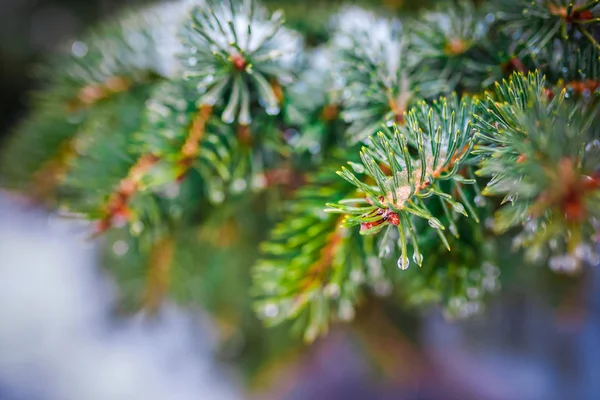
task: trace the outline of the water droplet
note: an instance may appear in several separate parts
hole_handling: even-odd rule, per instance
[[[334,299],[339,297],[340,293],[340,288],[338,284],[336,283],[330,283],[325,287],[324,291],[327,296]]]
[[[346,300],[345,300],[341,302],[340,301],[339,311],[339,315],[340,319],[344,321],[348,321],[352,320],[355,316],[355,312],[354,308],[350,302]]]
[[[126,242],[122,240],[118,240],[113,244],[112,248],[114,253],[118,256],[124,256],[127,252],[129,250],[129,246]]]
[[[81,58],[88,54],[88,47],[85,43],[78,41],[77,41],[72,44],[71,51],[74,56],[78,58]]]
[[[279,114],[280,110],[280,108],[279,107],[275,105],[276,106],[270,106],[265,109],[266,113],[269,115],[275,115]]]
[[[224,112],[222,115],[222,121],[227,124],[231,124],[234,122],[235,118],[234,113],[232,112]]]
[[[459,203],[455,203],[454,205],[453,203],[453,211],[457,213],[464,214],[466,213],[465,209],[463,205]]]
[[[173,199],[177,198],[179,196],[180,192],[180,186],[177,182],[172,182],[166,186],[164,190],[164,194],[166,198]]]
[[[415,251],[413,255],[413,260],[416,264],[420,266],[422,264],[423,260],[423,255],[419,252]]]
[[[456,237],[460,236],[459,235],[458,231],[456,227],[456,225],[450,225],[450,228],[449,229],[452,234]]]
[[[558,255],[550,258],[549,262],[549,266],[553,271],[568,272],[573,272],[577,270],[579,266],[579,260],[572,256],[568,255]]]
[[[443,226],[438,220],[434,218],[430,218],[429,220],[428,218],[428,224],[433,228],[438,229],[442,229],[443,227]]]
[[[191,47],[189,50],[191,54],[196,54],[198,50],[196,47]]]
[[[391,283],[387,281],[383,280],[378,282],[374,285],[374,291],[377,296],[384,297],[389,296],[392,292],[393,287]]]
[[[474,201],[477,207],[484,207],[487,203],[487,201],[485,197],[481,195],[477,195],[476,197],[475,195]]]
[[[475,299],[479,297],[480,296],[480,292],[479,288],[473,287],[469,287],[467,290],[467,296],[472,299]]]
[[[244,191],[247,187],[247,181],[241,178],[237,178],[239,179],[234,180],[231,186],[232,192],[235,193],[240,193]]]
[[[135,221],[131,226],[131,230],[134,235],[138,235],[141,234],[144,228],[144,224],[140,221]]]
[[[407,257],[403,256],[402,256],[398,259],[397,263],[398,267],[403,270],[405,270],[408,268],[410,263]]]
[[[465,302],[465,300],[461,297],[454,297],[449,300],[449,307],[455,309],[460,309],[463,305]]]
[[[388,243],[383,246],[381,252],[381,256],[384,258],[388,258],[391,256],[392,252],[392,245],[391,245]]]
[[[252,188],[257,189],[257,190],[266,187],[266,186],[268,182],[266,176],[262,174],[258,174],[260,175],[255,175],[252,179]]]
[[[494,22],[495,20],[495,15],[492,13],[488,13],[485,17],[486,22],[490,24]]]
[[[573,254],[576,257],[580,260],[587,260],[591,254],[592,253],[592,249],[589,245],[585,244],[579,244],[575,249]]]
[[[211,201],[218,204],[223,202],[225,199],[225,194],[221,191],[217,190],[213,190],[210,195]]]
[[[279,313],[279,307],[274,303],[267,303],[264,308],[263,312],[264,312],[265,317],[270,318],[275,318]]]
[[[597,253],[592,253],[588,258],[588,263],[592,266],[598,266],[600,263],[600,255]]]
[[[308,149],[311,154],[317,154],[321,151],[321,147],[320,143],[316,142],[315,142],[311,144]]]
[[[482,269],[485,275],[491,276],[493,277],[497,277],[500,275],[500,271],[498,267],[489,262],[484,262],[482,265]]]
[[[191,68],[192,67],[196,66],[198,61],[196,57],[190,57],[188,60],[188,64]]]
[[[362,271],[357,269],[354,269],[350,274],[350,278],[354,283],[359,284],[364,282],[364,275]]]

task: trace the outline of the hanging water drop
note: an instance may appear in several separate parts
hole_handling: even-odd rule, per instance
[[[430,218],[429,220],[428,218],[428,224],[433,228],[438,229],[442,229],[444,228],[442,224],[438,220],[434,218]]]
[[[403,270],[405,270],[408,268],[410,263],[407,257],[403,256],[402,256],[398,259],[397,263],[398,267]]]
[[[271,105],[273,106],[268,106],[265,110],[268,115],[275,115],[279,114],[280,110],[279,106],[275,105]]]
[[[413,260],[417,265],[421,266],[423,261],[423,255],[419,252],[415,251],[413,255]]]

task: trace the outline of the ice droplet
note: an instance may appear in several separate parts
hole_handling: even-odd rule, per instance
[[[265,306],[263,311],[265,316],[268,318],[275,318],[279,313],[279,307],[274,303],[267,303]]]
[[[405,270],[409,267],[409,262],[408,258],[403,255],[398,259],[397,264],[400,269]]]

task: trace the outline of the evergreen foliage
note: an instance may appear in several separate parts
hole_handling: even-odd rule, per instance
[[[286,25],[282,12],[271,12],[254,0],[196,0],[155,6],[98,27],[82,40],[70,43],[71,52],[51,62],[41,78],[47,86],[33,98],[31,115],[18,127],[2,156],[2,183],[65,212],[95,222],[95,234],[105,233],[111,248],[138,254],[111,265],[130,304],[156,311],[168,291],[179,301],[200,301],[216,312],[215,302],[232,300],[201,280],[210,275],[222,286],[245,292],[243,309],[251,309],[270,326],[291,321],[307,342],[327,331],[331,320],[351,320],[373,296],[392,296],[395,304],[418,306],[440,304],[450,318],[465,317],[481,312],[489,294],[498,292],[504,237],[511,238],[515,249],[526,248],[523,263],[544,263],[554,270],[572,273],[598,261],[597,246],[600,227],[600,130],[598,122],[600,84],[599,1],[507,0],[478,4],[466,1],[445,2],[416,16],[385,16],[355,6],[338,10],[319,26],[325,32],[308,40]],[[245,316],[233,319],[243,329],[257,329]],[[228,263],[238,266],[234,275],[226,274]],[[250,255],[244,258],[235,252],[244,247]]]

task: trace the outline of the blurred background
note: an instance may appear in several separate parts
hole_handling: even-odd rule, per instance
[[[328,336],[312,345],[272,346],[268,363],[255,361],[256,346],[265,345],[235,334],[223,334],[223,324],[199,310],[180,309],[170,304],[153,320],[137,315],[124,317],[114,313],[117,298],[115,286],[102,272],[99,249],[85,238],[85,225],[64,221],[0,192],[0,400],[209,399],[461,399],[519,400],[600,399],[600,274],[593,268],[580,278],[548,276],[516,267],[495,302],[482,315],[465,322],[447,323],[436,309],[423,314],[403,313],[384,307],[359,310],[359,321],[349,326],[335,328]],[[76,36],[100,19],[113,15],[120,9],[144,3],[140,0],[0,0],[0,147],[14,125],[27,111],[27,93],[38,84],[31,76],[36,64],[65,40]],[[310,27],[316,17],[307,14],[312,3],[270,2],[287,8],[290,23]],[[395,12],[408,12],[429,2],[373,0]]]

